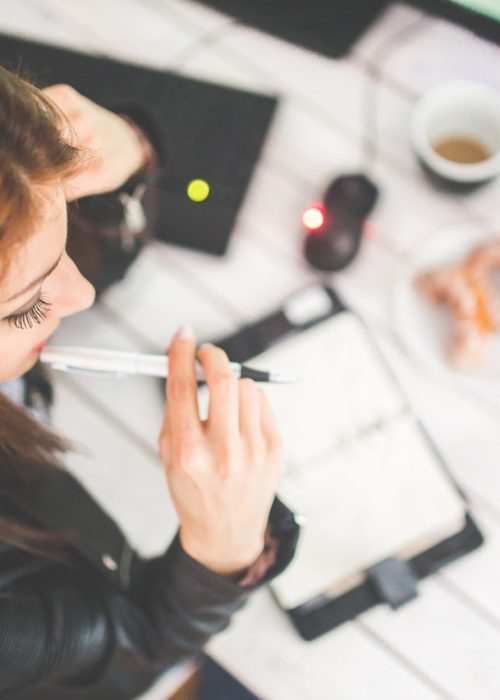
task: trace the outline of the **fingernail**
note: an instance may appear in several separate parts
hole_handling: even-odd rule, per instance
[[[184,324],[179,327],[175,335],[176,338],[184,340],[189,340],[194,339],[195,336],[193,328],[189,324]]]
[[[209,342],[204,342],[199,345],[198,350],[202,350],[201,349],[213,347],[213,344]]]

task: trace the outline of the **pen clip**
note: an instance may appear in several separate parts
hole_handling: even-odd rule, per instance
[[[55,363],[51,363],[51,367],[56,370],[78,375],[95,377],[100,376],[106,377],[121,378],[128,376],[127,373],[117,371],[99,370],[95,370],[84,368],[77,368],[67,364],[53,362]]]

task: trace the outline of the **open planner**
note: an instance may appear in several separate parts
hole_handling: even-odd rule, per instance
[[[271,583],[271,588],[280,606],[288,611],[301,635],[310,639],[383,600],[396,607],[416,596],[416,581],[446,561],[481,544],[481,536],[468,514],[466,502],[436,452],[360,318],[345,307],[331,289],[318,285],[296,294],[279,311],[227,340],[225,346],[232,359],[248,360],[248,351],[252,353],[251,366],[299,375],[298,384],[265,385],[283,436],[286,459],[277,495],[304,521],[295,557],[287,569]],[[272,328],[280,330],[273,338]],[[254,353],[260,343],[262,352]]]

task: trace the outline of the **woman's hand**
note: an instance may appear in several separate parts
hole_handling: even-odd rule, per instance
[[[210,396],[208,420],[202,422],[199,417],[195,371],[196,345],[191,329],[183,327],[174,338],[169,349],[169,370],[167,384],[167,403],[164,421],[159,440],[159,448],[173,500],[180,518],[180,541],[186,552],[205,566],[223,575],[236,573],[252,564],[262,551],[267,520],[275,493],[282,456],[281,440],[266,396],[251,379],[239,380],[232,374],[225,351],[213,346],[204,346],[197,352],[204,369]]]
[[[144,161],[144,153],[143,148],[133,128],[121,117],[98,105],[82,95],[69,85],[57,84],[46,88],[42,91],[54,102],[70,123],[64,127],[64,138],[74,146],[89,149],[91,157],[83,165],[78,174],[65,183],[66,200],[70,201],[80,197],[112,191],[118,188],[140,169]]]

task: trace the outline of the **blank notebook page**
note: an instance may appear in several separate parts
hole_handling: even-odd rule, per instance
[[[295,558],[285,572],[273,581],[272,587],[282,606],[290,609],[328,592],[340,589],[370,566],[390,556],[410,556],[459,531],[464,525],[466,505],[441,464],[412,413],[402,392],[388,370],[362,322],[351,312],[343,312],[307,331],[286,339],[248,363],[255,367],[289,373],[300,377],[300,383],[287,385],[265,385],[284,440],[286,459],[278,494],[294,511],[306,517]]]

